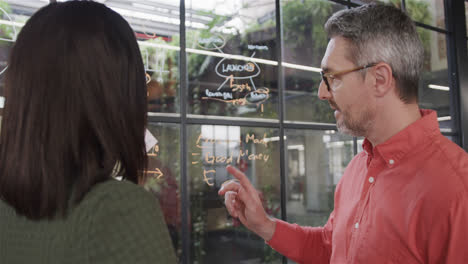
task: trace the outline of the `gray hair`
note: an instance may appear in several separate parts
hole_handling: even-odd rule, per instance
[[[391,66],[396,83],[397,89],[400,99],[406,103],[417,102],[418,96],[418,86],[419,78],[423,63],[424,55],[424,49],[417,33],[415,25],[409,16],[399,9],[390,5],[378,4],[371,4],[340,11],[334,14],[325,24],[325,29],[329,38],[340,36],[348,40],[351,45],[348,53],[350,60],[360,67],[372,63],[385,62]]]

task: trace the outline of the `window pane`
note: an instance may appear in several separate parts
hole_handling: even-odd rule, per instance
[[[447,54],[446,45],[446,35],[438,32],[432,31],[418,27],[417,29],[423,43],[425,54],[423,69],[419,89],[419,103],[421,108],[436,110],[439,118],[441,128],[453,128],[450,113],[450,97],[448,74]]]
[[[286,205],[287,216],[288,222],[309,226],[322,226],[327,222],[328,218],[334,207],[334,193],[336,185],[341,178],[347,165],[353,156],[353,141],[352,137],[340,134],[334,130],[326,131],[300,130],[286,130],[286,142],[285,155],[287,163],[286,172],[287,172],[286,189],[287,200]],[[295,263],[289,260],[288,263]]]
[[[188,86],[189,113],[194,114],[245,117],[278,118],[276,35],[275,18],[275,0],[252,1],[248,2],[238,0],[220,1],[196,1],[187,0],[187,51],[189,88]]]
[[[8,59],[12,46],[16,39],[21,29],[29,18],[40,8],[48,4],[48,1],[16,1],[10,0],[4,1],[0,0],[0,109],[3,109],[5,99],[4,96],[4,73],[8,65]]]
[[[174,1],[170,2],[162,0],[147,1],[143,0],[123,1],[109,0],[104,3],[123,16],[131,26],[134,31],[139,44],[142,57],[147,75],[148,87],[148,111],[153,112],[179,112],[178,94],[179,80],[179,26],[180,22],[179,15],[179,5],[178,1]]]
[[[175,124],[149,123],[148,128],[158,142],[149,152],[148,159],[148,167],[146,180],[141,184],[157,198],[164,214],[165,219],[177,256],[180,258],[182,251],[181,247],[182,243],[181,230],[181,215],[180,184],[180,148],[179,144],[180,140],[179,125]]]
[[[286,186],[287,194],[287,204],[286,210],[288,214],[288,221],[297,223],[303,225],[316,226],[320,226],[325,224],[334,206],[333,199],[335,186],[341,178],[348,163],[353,158],[353,141],[352,137],[341,134],[333,130],[325,131],[301,130],[286,130],[287,144],[286,143],[287,176]]]
[[[440,28],[445,29],[446,25],[445,26],[444,4],[444,0],[405,0],[406,8],[411,18],[415,21],[419,22],[436,27]]]
[[[222,263],[277,263],[281,258],[279,254],[274,252],[261,238],[248,230],[237,220],[229,217],[224,205],[224,199],[217,194],[222,182],[232,178],[225,170],[226,165],[231,164],[243,170],[258,191],[263,201],[266,212],[275,217],[281,217],[280,203],[279,144],[278,129],[254,128],[234,126],[193,125],[188,128],[189,147],[188,160],[191,224],[191,263],[218,264],[222,258]]]
[[[301,70],[284,68],[285,84],[286,89],[285,92],[286,116],[286,120],[299,121],[309,121],[327,123],[335,123],[333,112],[326,100],[320,100],[317,94],[321,79],[320,74],[316,72],[305,71]]]
[[[444,1],[445,0],[405,0],[406,9],[411,18],[415,21],[436,27],[443,29],[445,29]],[[401,9],[401,4],[402,0],[351,0],[352,2],[357,3],[367,3],[380,2],[384,3],[391,4]]]
[[[283,67],[285,79],[285,88],[286,120],[303,121],[310,121],[328,123],[334,123],[333,114],[327,102],[319,100],[317,93],[321,79],[319,74],[321,61],[326,49],[328,41],[324,28],[325,22],[333,13],[346,7],[329,1],[319,0],[296,0],[290,1],[282,0],[284,47]]]

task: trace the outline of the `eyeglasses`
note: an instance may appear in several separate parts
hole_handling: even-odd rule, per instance
[[[331,84],[332,82],[337,76],[347,74],[353,72],[358,71],[375,66],[378,63],[372,63],[365,66],[363,66],[347,70],[341,71],[324,73],[323,70],[320,72],[322,80],[326,85],[329,92],[331,89]],[[329,82],[329,77],[332,80],[330,81]]]

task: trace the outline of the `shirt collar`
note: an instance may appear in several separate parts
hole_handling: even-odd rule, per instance
[[[420,112],[422,117],[405,128],[384,142],[378,145],[373,148],[371,142],[366,138],[363,143],[363,149],[372,157],[378,152],[385,161],[388,166],[396,165],[409,151],[428,140],[440,132],[436,112],[432,110],[426,110],[422,109]]]

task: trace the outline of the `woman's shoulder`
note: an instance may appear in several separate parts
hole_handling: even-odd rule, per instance
[[[96,184],[85,196],[77,207],[77,209],[81,207],[89,207],[112,208],[113,204],[124,210],[125,206],[133,207],[137,204],[154,203],[155,201],[153,196],[141,186],[125,180],[108,179],[109,180]]]
[[[77,208],[79,217],[87,216],[89,225],[85,233],[89,236],[85,242],[91,263],[156,263],[176,263],[175,254],[163,216],[157,198],[140,186],[127,181],[108,180],[94,186]]]
[[[157,201],[153,195],[140,186],[131,182],[124,180],[120,181],[115,179],[111,179],[98,183],[91,188],[81,201],[76,204],[71,206],[69,213],[69,217],[70,221],[76,221],[79,223],[94,221],[102,217],[106,217],[110,215],[118,215],[131,213],[134,215],[143,214],[147,211],[160,211],[159,207],[156,205]]]
[[[130,193],[139,192],[146,192],[142,187],[132,182],[125,180],[119,180],[113,178],[97,184],[91,189],[89,195],[94,196],[94,195],[99,196],[114,196],[116,197]]]

